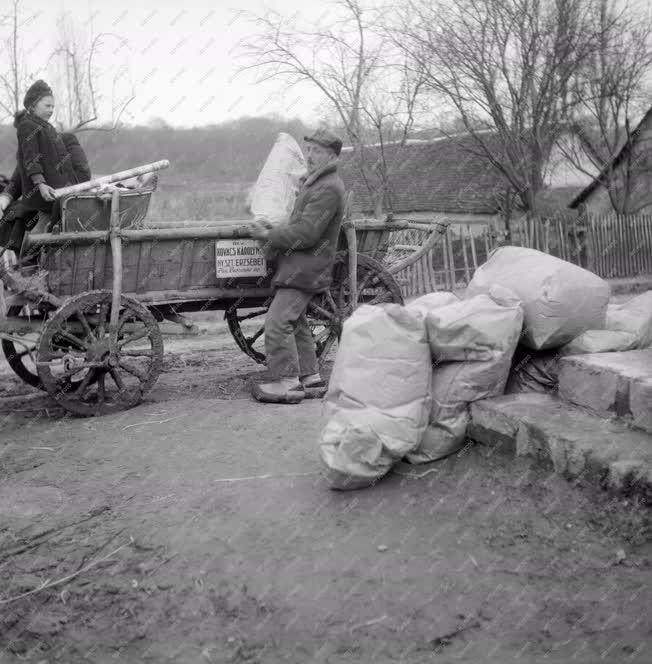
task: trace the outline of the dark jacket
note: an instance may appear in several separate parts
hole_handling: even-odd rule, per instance
[[[21,190],[16,192],[17,182],[14,177],[5,190],[15,199],[22,194],[23,209],[49,211],[53,204],[44,200],[38,190],[38,184],[45,183],[54,188],[58,188],[77,183],[70,157],[60,135],[50,123],[27,112],[18,115],[15,121],[18,142],[17,159],[17,168]]]
[[[77,183],[86,182],[91,179],[91,172],[86,154],[74,133],[61,133],[61,137],[68,153],[70,155],[72,167],[74,172]]]
[[[276,226],[269,232],[268,241],[272,248],[278,250],[276,272],[271,285],[276,288],[288,287],[312,293],[323,292],[329,288],[332,277],[332,271],[345,204],[345,187],[337,172],[336,164],[331,164],[310,175],[298,193],[294,208],[288,222]]]
[[[91,173],[86,154],[75,135],[71,133],[62,133],[61,136],[71,161],[75,177],[77,183],[89,181],[91,178]],[[14,200],[18,199],[22,194],[22,182],[21,175],[18,165],[10,178],[4,178],[5,181],[2,192],[10,194]]]

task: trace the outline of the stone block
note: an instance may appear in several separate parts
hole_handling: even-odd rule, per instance
[[[528,455],[553,467],[555,471],[568,478],[581,478],[625,491],[633,491],[652,497],[652,435],[628,428],[626,423],[602,418],[583,409],[564,402],[554,395],[529,393],[509,395],[478,401],[471,405],[472,422],[469,428],[469,437],[486,445],[499,446],[506,451],[520,455]]]
[[[652,392],[650,386],[652,379],[652,348],[647,349],[614,353],[605,353],[569,356],[561,359],[559,374],[559,396],[562,400],[584,407],[601,416],[625,418],[635,426],[651,432],[650,423],[652,419]]]

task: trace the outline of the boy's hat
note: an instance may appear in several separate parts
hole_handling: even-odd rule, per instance
[[[303,137],[306,142],[314,142],[327,148],[331,149],[339,156],[343,144],[341,139],[328,129],[324,128],[319,128],[312,135]]]
[[[39,79],[32,84],[27,91],[24,98],[24,107],[28,109],[36,104],[41,99],[44,97],[53,95],[52,89],[49,86],[45,81]]]

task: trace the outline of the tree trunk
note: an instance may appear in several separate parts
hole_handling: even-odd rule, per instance
[[[381,185],[379,190],[375,193],[374,208],[374,215],[378,220],[382,220],[383,216],[383,212],[384,190],[383,186]]]

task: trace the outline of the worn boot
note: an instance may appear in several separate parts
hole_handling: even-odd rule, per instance
[[[262,383],[254,384],[252,390],[253,397],[260,402],[293,404],[300,403],[304,398],[304,391],[298,378],[281,378],[280,380],[267,383]]]
[[[315,398],[321,398],[326,394],[328,386],[326,382],[321,377],[319,373],[305,376],[300,379],[306,399]]]

